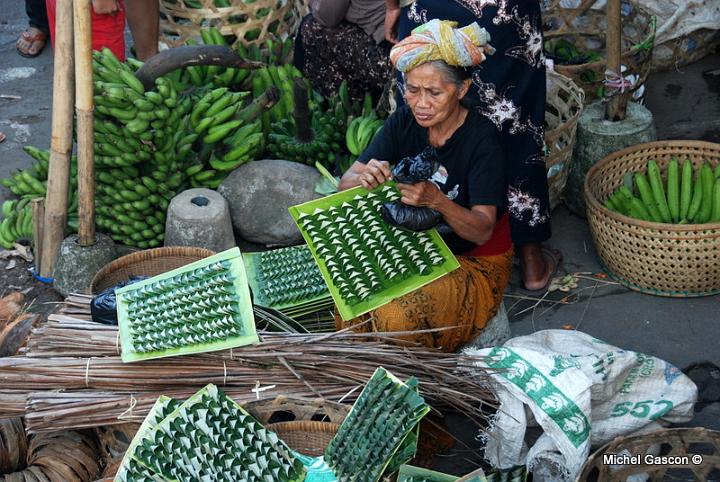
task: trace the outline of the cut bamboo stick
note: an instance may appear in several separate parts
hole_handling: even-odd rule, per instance
[[[67,218],[70,159],[72,147],[73,112],[74,95],[73,82],[74,59],[73,52],[73,15],[72,0],[57,0],[54,54],[53,100],[51,146],[47,191],[45,205],[46,209],[42,243],[43,251],[43,258],[40,263],[42,277],[51,277],[59,254],[59,249],[62,242]]]
[[[623,81],[623,75],[621,71],[622,40],[621,4],[620,0],[609,0],[606,7],[607,23],[608,27],[606,35],[607,61],[607,67],[618,75],[621,82]],[[617,95],[612,96],[606,106],[606,120],[615,122],[624,120],[626,116],[627,100],[626,96],[617,91]]]
[[[75,80],[77,131],[78,173],[78,189],[79,245],[88,246],[95,243],[94,187],[94,170],[93,85],[91,27],[91,0],[74,0],[74,22]]]
[[[42,272],[41,267],[42,255],[43,251],[42,247],[43,235],[43,226],[45,215],[45,202],[44,198],[36,198],[31,201],[33,221],[34,254],[36,265],[36,269],[38,273]]]

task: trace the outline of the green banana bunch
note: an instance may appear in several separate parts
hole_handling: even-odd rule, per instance
[[[333,166],[336,161],[336,153],[340,153],[343,133],[335,127],[333,114],[319,112],[312,112],[311,126],[314,138],[308,142],[302,142],[297,137],[297,129],[293,118],[286,118],[272,124],[271,132],[268,138],[268,148],[270,153],[274,158],[290,160],[314,166],[317,161],[327,167]]]
[[[250,44],[247,48],[242,42],[238,42],[235,48],[239,55],[246,60],[261,62],[271,65],[284,65],[289,63],[290,58],[294,45],[292,37],[289,37],[283,41],[273,36],[273,38],[268,38],[261,46],[257,44]]]
[[[359,156],[368,146],[379,132],[384,124],[384,121],[378,119],[373,115],[366,117],[358,117],[353,119],[348,126],[345,137],[347,148],[353,156]]]
[[[280,66],[273,65],[254,71],[251,78],[252,92],[254,97],[257,97],[271,87],[275,87],[279,89],[281,97],[279,102],[264,116],[264,131],[269,133],[269,127],[271,123],[280,121],[292,114],[295,104],[292,84],[294,79],[303,77],[299,70],[294,66],[290,64]]]
[[[604,201],[605,207],[621,214],[646,221],[665,223],[687,224],[691,223],[700,224],[712,222],[720,222],[720,166],[714,171],[707,162],[702,162],[695,171],[695,180],[693,184],[693,163],[687,158],[681,165],[677,159],[671,159],[667,167],[665,179],[663,179],[659,166],[655,160],[648,161],[646,173],[640,172],[632,173],[632,185],[627,183],[621,186]],[[640,197],[636,197],[633,191],[633,184]]]
[[[0,245],[5,249],[12,249],[15,243],[24,240],[32,241],[33,233],[33,225],[32,210],[29,204],[29,198],[24,198],[19,200],[9,200],[4,202],[2,206],[3,219],[0,223]]]

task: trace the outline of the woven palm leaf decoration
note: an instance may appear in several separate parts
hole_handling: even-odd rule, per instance
[[[343,319],[347,320],[367,312],[416,289],[446,274],[459,267],[459,264],[435,229],[424,232],[409,232],[390,225],[382,219],[379,210],[383,203],[399,199],[400,195],[395,185],[390,183],[369,191],[359,187],[289,208],[290,212],[309,246]]]
[[[327,448],[324,459],[331,468],[339,481],[350,480],[357,482],[374,482],[378,481],[403,442],[414,429],[422,418],[431,409],[414,389],[380,367],[376,371],[355,403]]]
[[[324,279],[307,245],[302,245],[256,253],[244,253],[243,256],[248,277],[248,281],[253,294],[253,302],[258,305],[278,310],[291,316],[298,316],[332,306],[333,302]]]
[[[397,482],[489,482],[482,469],[478,469],[467,475],[459,477],[430,470],[422,468],[407,465],[403,465],[400,469],[397,478]]]
[[[266,429],[248,413],[211,383],[168,414],[166,402],[158,401],[131,444],[115,480],[119,482],[129,482],[133,480],[190,482],[195,481],[300,482],[305,478],[306,470],[274,432]],[[160,412],[166,416],[154,426]]]
[[[400,467],[397,479],[397,482],[455,482],[458,478],[458,477],[418,467],[404,465]]]
[[[154,358],[227,349],[258,342],[247,280],[241,254],[237,247],[146,280],[117,290],[117,304],[122,360],[126,362]]]

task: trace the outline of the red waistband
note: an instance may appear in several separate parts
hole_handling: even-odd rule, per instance
[[[462,255],[466,256],[478,257],[481,256],[491,256],[503,254],[512,247],[509,218],[509,215],[506,211],[497,222],[491,237],[485,244],[476,246]]]

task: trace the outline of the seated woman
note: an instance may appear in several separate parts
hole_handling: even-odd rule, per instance
[[[448,351],[454,351],[477,336],[496,313],[509,280],[513,254],[506,203],[506,183],[504,177],[503,155],[496,130],[489,120],[481,117],[475,109],[469,109],[461,102],[471,84],[466,68],[479,64],[491,47],[486,44],[488,34],[475,23],[459,30],[452,22],[434,20],[417,29],[392,49],[391,59],[396,68],[406,75],[405,105],[395,112],[369,147],[342,177],[339,188],[343,190],[358,186],[372,189],[391,179],[391,165],[408,156],[415,156],[429,146],[435,147],[441,166],[430,181],[410,185],[398,184],[403,204],[433,208],[441,213],[451,232],[442,236],[449,247],[458,257],[461,268],[362,317],[345,322],[336,317],[337,329],[347,328],[372,317],[373,321],[358,328],[367,331],[371,329],[379,332],[420,330],[435,328],[453,328],[432,333],[422,333],[404,338]]]
[[[385,0],[310,0],[312,14],[304,19],[296,37],[294,64],[310,80],[313,87],[327,97],[337,93],[342,81],[347,80],[351,97],[361,99],[365,92],[371,92],[377,100],[391,77],[392,70],[388,57],[392,45],[385,40]]]

